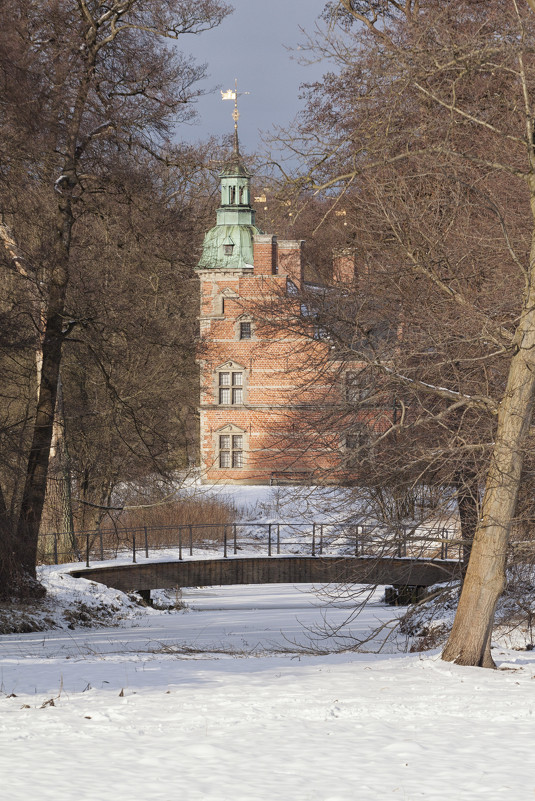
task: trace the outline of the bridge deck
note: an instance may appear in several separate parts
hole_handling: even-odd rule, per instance
[[[241,558],[151,562],[140,564],[124,564],[75,570],[71,574],[76,577],[92,580],[123,591],[145,590],[184,587],[241,584],[288,583],[332,583],[389,584],[405,586],[428,586],[459,575],[460,567],[458,561],[442,560],[425,561],[420,559],[344,557],[336,556],[278,556],[274,557],[247,557]]]

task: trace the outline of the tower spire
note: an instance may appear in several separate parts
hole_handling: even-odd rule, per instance
[[[239,114],[238,107],[238,94],[237,77],[235,80],[234,103],[234,109],[232,114],[234,122],[234,155],[239,158],[239,150],[238,127]]]
[[[222,100],[234,100],[234,108],[232,113],[232,117],[234,121],[234,156],[239,158],[238,121],[240,116],[238,108],[238,97],[243,95],[250,94],[249,92],[238,92],[238,81],[235,77],[235,86],[234,90],[230,89],[226,91],[221,90],[221,94]]]
[[[234,107],[232,115],[234,123],[234,143],[232,156],[223,164],[220,174],[221,202],[217,212],[217,223],[205,236],[202,255],[198,265],[198,269],[252,269],[253,259],[253,237],[261,232],[255,227],[255,212],[251,205],[250,175],[242,160],[239,150],[238,127],[239,114],[238,107],[238,97],[249,92],[239,92],[236,78],[234,90],[221,91],[222,100],[234,100]]]

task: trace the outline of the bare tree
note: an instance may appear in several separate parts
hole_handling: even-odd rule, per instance
[[[169,46],[170,41],[214,27],[229,13],[229,7],[215,0],[204,0],[193,5],[181,0],[112,2],[105,7],[96,2],[60,3],[48,8],[30,0],[22,4],[4,0],[1,9],[5,27],[1,35],[5,58],[1,58],[3,154],[6,158],[2,180],[3,221],[0,233],[5,262],[35,297],[41,311],[34,318],[41,352],[38,397],[34,411],[25,477],[16,518],[16,536],[10,546],[22,573],[34,578],[37,539],[44,500],[63,344],[79,321],[69,307],[68,297],[78,225],[87,215],[99,215],[99,195],[106,193],[108,174],[117,161],[128,163],[131,170],[148,159],[173,161],[173,151],[168,139],[178,122],[192,115],[191,102],[198,93],[194,84],[205,73]],[[27,193],[27,207],[20,201],[24,189]]]
[[[493,666],[490,643],[495,606],[504,584],[507,548],[529,447],[534,388],[534,252],[535,164],[533,124],[535,4],[516,0],[436,2],[359,2],[342,0],[329,4],[326,29],[310,44],[335,61],[338,71],[327,74],[324,85],[309,87],[308,106],[298,133],[288,137],[288,145],[303,159],[304,169],[295,183],[331,198],[334,207],[345,210],[360,248],[360,286],[354,288],[352,301],[339,304],[338,320],[333,324],[331,299],[325,312],[341,355],[359,356],[394,392],[404,410],[385,439],[409,437],[418,423],[422,467],[440,477],[446,468],[461,488],[460,511],[473,529],[480,484],[484,487],[471,554],[456,618],[443,658],[461,664]],[[384,337],[373,337],[373,315],[399,321],[402,333],[397,349]],[[374,294],[382,308],[372,307]]]

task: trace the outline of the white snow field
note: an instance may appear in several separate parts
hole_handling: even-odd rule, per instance
[[[207,588],[183,592],[188,610],[169,613],[146,610],[115,628],[60,630],[0,637],[0,758],[2,801],[138,801],[382,801],[386,799],[449,801],[468,799],[519,801],[535,799],[535,760],[532,753],[535,731],[535,652],[494,649],[500,671],[456,667],[440,661],[438,653],[408,655],[395,650],[405,644],[394,634],[380,654],[351,652],[304,656],[292,642],[307,643],[307,629],[340,623],[348,616],[348,602],[332,609],[308,587],[274,586]],[[122,606],[121,594],[90,582],[61,577],[61,567],[44,571],[53,593],[65,592]],[[382,605],[379,591],[349,627],[356,636],[393,617],[393,610]],[[335,645],[333,639],[317,642],[324,650]]]

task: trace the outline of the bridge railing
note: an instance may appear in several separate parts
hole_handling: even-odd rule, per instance
[[[393,528],[365,522],[317,522],[297,523],[293,521],[252,521],[226,524],[198,524],[171,526],[124,528],[116,527],[77,532],[70,535],[52,533],[41,536],[39,559],[42,564],[55,564],[83,560],[88,567],[91,562],[112,560],[126,557],[133,562],[161,557],[162,551],[177,559],[221,556],[225,558],[248,554],[273,556],[284,555],[386,557],[461,560],[463,544],[454,529],[443,527],[430,528],[405,526]]]

